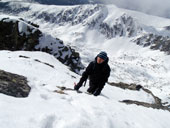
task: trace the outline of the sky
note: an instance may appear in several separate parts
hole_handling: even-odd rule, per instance
[[[170,19],[170,0],[101,0],[103,1],[116,4],[119,7],[121,7],[134,10],[141,11],[146,13],[160,16],[165,17],[169,17]]]

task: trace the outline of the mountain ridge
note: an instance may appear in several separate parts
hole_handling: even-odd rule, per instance
[[[150,34],[154,35],[152,40],[156,40],[157,35],[158,36],[162,36],[161,37],[165,43],[161,44],[162,45],[161,47],[169,47],[169,38],[170,31],[166,28],[170,25],[170,20],[168,20],[164,21],[165,25],[161,25],[157,27],[153,24],[152,26],[148,24],[142,23],[139,22],[141,18],[137,19],[136,20],[137,16],[133,18],[134,14],[130,12],[130,13],[125,10],[120,9],[115,6],[111,5],[106,6],[106,5],[99,4],[89,5],[84,5],[66,6],[68,7],[62,6],[49,6],[46,9],[46,5],[27,4],[17,3],[19,4],[11,3],[2,3],[0,4],[1,8],[0,11],[4,13],[10,13],[14,15],[25,16],[23,15],[27,16],[24,18],[30,18],[33,20],[41,20],[46,23],[53,24],[57,27],[68,25],[74,26],[79,25],[79,24],[88,28],[89,29],[97,31],[109,39],[115,38],[117,36],[122,37],[131,37],[135,38],[131,41],[137,42],[134,40],[139,40],[139,36],[141,38],[150,38]],[[162,51],[164,51],[169,54],[170,52],[170,48],[164,49],[159,48],[158,46],[156,49],[160,49]],[[151,42],[144,46],[148,46],[155,43]],[[143,44],[142,40],[139,41],[142,43],[136,43],[139,44]],[[35,10],[33,6],[38,6]],[[148,16],[145,16],[148,21],[149,14]],[[157,18],[155,17],[155,20],[160,20]],[[30,13],[28,14],[25,13],[29,11]],[[117,14],[114,12],[118,12]],[[114,13],[111,12],[113,11]]]

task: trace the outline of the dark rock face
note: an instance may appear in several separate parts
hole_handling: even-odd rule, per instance
[[[146,34],[146,35],[140,37],[133,41],[135,42],[139,45],[141,45],[145,47],[149,47],[154,50],[158,50],[166,52],[168,54],[170,54],[170,37],[166,36],[166,37],[159,35],[150,34]]]
[[[39,30],[29,26],[26,28],[29,34],[27,34],[23,32],[19,32],[19,21],[10,20],[9,18],[5,18],[0,21],[0,30],[3,30],[0,33],[0,50],[13,50],[11,51],[18,50],[22,50],[31,51],[35,50],[35,46],[39,43],[39,37],[41,36],[41,32]]]
[[[81,64],[80,59],[79,53],[75,51],[75,50],[70,47],[66,47],[62,48],[60,52],[59,51],[60,55],[61,56],[57,57],[59,61],[60,61],[65,64],[69,66],[72,71],[77,72],[84,68],[85,67]],[[70,55],[66,55],[63,60],[62,56],[61,58],[62,54],[66,53],[67,52],[72,53]]]
[[[28,85],[27,83],[27,79],[23,76],[18,75],[10,73],[0,70],[0,93],[2,93],[10,96],[19,97],[26,97],[28,96],[31,89]]]

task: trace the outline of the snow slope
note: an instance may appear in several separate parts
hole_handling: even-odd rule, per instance
[[[124,9],[118,8],[113,5],[102,6],[104,5],[87,5],[63,6],[32,4],[25,3],[9,2],[5,7],[1,9],[1,13],[7,13],[11,15],[16,15],[22,17],[39,24],[42,31],[51,35],[55,38],[59,38],[79,52],[82,59],[83,64],[87,66],[89,62],[93,60],[98,53],[102,50],[106,51],[110,59],[109,62],[112,70],[111,74],[112,76],[108,82],[118,82],[133,83],[140,84],[152,90],[154,94],[160,97],[164,101],[170,102],[170,95],[169,91],[170,87],[170,83],[169,76],[170,78],[169,56],[161,52],[157,51],[150,50],[148,47],[144,48],[135,44],[132,40],[139,36],[147,33],[151,33],[158,34],[166,36],[170,34],[170,31],[164,29],[164,27],[170,25],[170,19],[162,18]],[[123,14],[133,17],[134,23],[133,25],[140,29],[138,30],[136,28],[137,33],[136,37],[129,37],[125,36],[121,37],[117,36],[113,38],[109,39],[104,35],[100,32],[97,25],[92,29],[89,28],[88,23],[90,23],[94,20],[102,15],[102,18],[99,18],[99,22],[106,23],[111,26],[115,24],[116,20],[120,18]]]
[[[154,99],[149,95],[142,91],[135,91],[123,90],[112,86],[106,85],[101,95],[97,97],[90,95],[84,94],[78,94],[75,92],[67,91],[68,95],[60,94],[52,92],[57,89],[56,86],[60,86],[73,87],[73,83],[78,81],[80,77],[74,73],[69,70],[66,66],[62,64],[58,61],[52,56],[48,54],[40,52],[24,52],[20,51],[16,52],[4,51],[0,51],[0,69],[10,72],[25,76],[28,78],[29,84],[32,88],[30,93],[27,98],[16,98],[2,94],[0,94],[0,120],[1,128],[23,128],[23,126],[26,128],[85,128],[92,128],[96,127],[105,128],[111,128],[115,127],[124,128],[153,128],[169,128],[170,124],[169,120],[170,116],[169,112],[167,111],[160,110],[133,105],[128,105],[118,102],[121,100],[128,99],[142,101],[152,103]],[[49,63],[54,66],[54,69],[49,66],[36,61],[33,59],[37,59],[43,62]],[[31,58],[19,58],[20,55],[26,56]],[[87,89],[88,83],[86,87],[82,87],[81,90],[84,91]]]

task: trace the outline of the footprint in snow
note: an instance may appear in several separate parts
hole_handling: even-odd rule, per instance
[[[48,95],[44,94],[40,94],[40,97],[45,100],[48,100],[49,99]]]
[[[41,128],[53,128],[53,125],[55,121],[56,117],[55,115],[51,115],[49,116],[48,116],[44,119],[42,120],[42,124]]]

